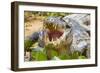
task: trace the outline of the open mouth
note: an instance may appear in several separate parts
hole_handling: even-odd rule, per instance
[[[60,19],[62,18],[56,17],[51,17],[45,20],[45,26],[44,24],[45,29],[49,30],[47,32],[50,42],[51,41],[55,41],[60,38],[63,34],[65,29],[64,30],[66,23],[62,20]]]
[[[49,40],[52,41],[52,40],[55,41],[60,38],[63,34],[65,32],[57,30],[51,30],[53,31],[48,31]]]

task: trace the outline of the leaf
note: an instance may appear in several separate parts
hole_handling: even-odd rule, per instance
[[[71,55],[71,59],[78,59],[79,55],[80,57],[80,52],[75,51],[75,53],[74,51]]]
[[[40,52],[38,53],[37,54],[37,60],[39,61],[44,60],[42,61],[47,60],[47,58],[45,54],[41,52]]]
[[[52,59],[54,56],[58,56],[58,55],[57,51],[53,50],[52,49],[51,54]]]
[[[70,56],[68,55],[61,55],[58,57],[62,60],[70,59]]]
[[[49,44],[45,46],[45,51],[48,59],[52,59],[54,56],[58,56],[58,52],[55,50],[55,46],[53,44]]]
[[[32,40],[25,40],[24,45],[25,50],[29,50],[29,49],[32,45],[33,44]]]
[[[33,52],[32,57],[34,59],[37,61],[42,61],[47,60],[47,58],[46,54],[40,51],[36,52]]]
[[[86,57],[84,56],[80,56],[77,58],[82,59],[86,59]]]

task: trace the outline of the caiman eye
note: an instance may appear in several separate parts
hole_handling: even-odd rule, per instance
[[[66,28],[72,28],[70,26],[66,25]]]

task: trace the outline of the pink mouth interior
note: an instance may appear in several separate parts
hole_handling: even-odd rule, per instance
[[[63,32],[56,30],[52,30],[54,31],[49,31],[48,33],[50,42],[53,38],[54,42],[56,39],[61,37],[63,33]]]

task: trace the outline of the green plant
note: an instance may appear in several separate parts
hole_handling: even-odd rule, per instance
[[[86,57],[84,56],[80,56],[77,58],[82,59],[86,59]]]
[[[71,55],[70,57],[67,53],[66,55],[61,55],[58,57],[62,60],[66,60],[71,58]]]
[[[25,40],[24,43],[24,47],[26,51],[29,51],[31,46],[32,46],[33,42],[32,40]]]
[[[76,51],[74,52],[70,55],[71,57],[71,59],[78,59],[78,57],[82,54],[80,52]]]
[[[45,50],[48,60],[51,60],[54,56],[58,56],[58,51],[57,53],[56,48],[53,44],[49,44],[45,46]]]
[[[40,51],[32,51],[32,59],[36,61],[43,61],[47,60],[47,57],[45,53]]]

